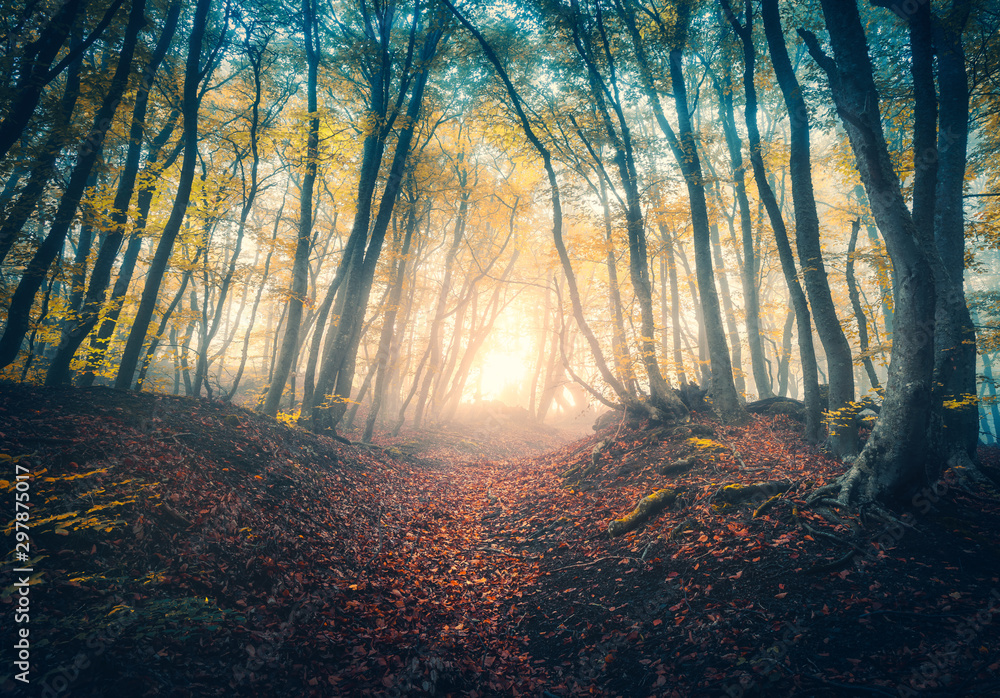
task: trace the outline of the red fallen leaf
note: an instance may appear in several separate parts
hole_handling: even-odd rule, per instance
[[[384,686],[388,688],[393,686],[395,682],[393,675],[387,675],[380,680]]]
[[[782,599],[786,597],[787,596],[787,592],[782,592],[780,593],[775,595],[775,598]]]
[[[652,623],[653,626],[658,626],[663,623],[661,619],[655,619]]]
[[[488,668],[492,666],[494,663],[496,658],[492,656],[487,656],[484,661],[484,665]]]
[[[658,687],[663,686],[666,682],[667,680],[665,675],[659,675],[655,683],[654,682],[654,687]]]

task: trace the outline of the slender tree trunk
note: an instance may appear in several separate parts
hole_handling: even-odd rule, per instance
[[[862,306],[856,278],[854,272],[854,257],[858,235],[860,230],[861,220],[859,218],[852,222],[852,230],[848,250],[846,272],[846,282],[848,286],[849,296],[851,302],[858,328],[858,335],[863,365],[872,388],[876,390],[880,389],[881,385],[869,353],[869,341],[867,317]]]
[[[734,306],[729,285],[728,274],[723,255],[718,227],[716,223],[711,223],[710,228],[711,239],[716,271],[719,282],[719,289],[721,293],[722,307],[725,317],[726,327],[732,347],[732,358],[734,370],[734,384],[738,393],[742,395],[746,395],[746,385],[742,368],[742,344],[736,319]]]
[[[72,31],[79,14],[85,10],[88,2],[84,0],[66,0],[40,30],[36,39],[25,47],[26,55],[21,56],[21,65],[14,93],[8,101],[9,107],[0,124],[0,159],[4,158],[21,136],[33,115],[45,86],[59,74],[59,64],[53,69],[52,64]],[[122,0],[116,0],[107,11],[106,20],[110,20],[122,4]],[[85,46],[76,46],[77,53],[70,62],[78,58]],[[106,25],[105,21],[94,34],[99,34]]]
[[[198,115],[200,99],[198,88],[203,76],[200,59],[203,39],[207,28],[208,11],[212,0],[198,0],[196,7],[189,39],[182,102],[184,154],[174,202],[169,219],[165,225],[149,268],[136,316],[124,350],[115,383],[116,388],[125,390],[130,388],[150,320],[154,312],[159,289],[168,264],[174,242],[181,228],[190,198],[198,154]]]
[[[111,220],[112,226],[101,244],[79,318],[71,326],[63,339],[46,375],[46,385],[56,385],[70,381],[69,366],[80,345],[98,322],[115,260],[125,236],[129,206],[138,176],[148,108],[149,94],[153,81],[171,43],[177,27],[181,2],[173,2],[168,10],[165,25],[153,53],[144,69],[133,109],[126,155],[112,207]],[[149,157],[156,160],[152,148]],[[137,254],[131,257],[133,265]]]
[[[609,280],[609,299],[612,313],[613,329],[613,349],[614,359],[621,381],[631,394],[635,395],[638,391],[637,381],[632,366],[632,361],[625,333],[620,287],[617,270],[617,258],[615,252],[611,214],[606,182],[602,177],[598,177],[603,218],[605,227],[606,251],[606,262]]]
[[[596,365],[603,379],[626,405],[631,402],[627,391],[608,366],[598,341],[586,321],[574,272],[563,240],[562,229],[562,207],[558,180],[552,163],[551,154],[536,134],[524,110],[520,98],[500,60],[484,37],[454,6],[449,0],[442,0],[462,25],[475,37],[503,83],[525,135],[540,156],[549,181],[553,218],[553,240],[564,272],[575,319],[590,348]],[[676,396],[668,395],[669,404],[666,409],[658,407],[660,420],[687,419],[687,410]]]
[[[97,371],[106,358],[108,349],[117,324],[142,246],[141,232],[145,230],[159,175],[172,164],[183,149],[183,139],[162,162],[159,156],[168,139],[173,132],[180,116],[179,110],[173,110],[166,124],[150,145],[142,177],[147,182],[140,190],[137,197],[135,221],[108,303],[108,312],[100,323],[96,333],[91,339],[84,371],[78,382],[81,387],[89,387],[95,381]]]
[[[965,261],[965,227],[963,201],[969,123],[969,87],[961,36],[969,18],[970,2],[955,2],[950,13],[934,22],[934,45],[937,62],[940,124],[936,142],[937,170],[934,216],[934,237],[941,267],[935,272],[936,292],[935,329],[934,404],[939,414],[939,431],[934,437],[939,458],[949,466],[969,471],[973,468],[978,440],[978,409],[976,403],[976,333],[966,300],[964,285]],[[932,142],[926,153],[934,153]]]
[[[734,190],[739,210],[742,251],[741,281],[743,293],[748,345],[754,382],[759,400],[773,396],[768,374],[766,369],[760,322],[759,295],[757,284],[757,256],[755,251],[749,201],[746,193],[745,176],[745,165],[742,152],[742,142],[736,129],[732,94],[734,90],[731,73],[728,64],[723,64],[722,88],[719,92],[721,122],[730,156]]]
[[[818,369],[812,337],[812,328],[808,302],[799,282],[796,268],[781,209],[768,178],[762,156],[760,132],[757,123],[758,102],[754,78],[756,55],[752,34],[752,18],[751,5],[747,3],[746,26],[741,25],[733,14],[727,3],[723,4],[726,16],[743,45],[744,61],[744,74],[743,79],[746,98],[745,114],[751,163],[759,194],[768,215],[774,235],[780,262],[796,320],[806,415],[805,434],[806,440],[815,442],[819,439],[821,408],[818,381]]]
[[[740,402],[734,383],[732,365],[723,326],[718,294],[715,284],[711,253],[710,229],[704,183],[688,108],[686,88],[682,65],[682,52],[675,48],[670,51],[670,71],[678,120],[677,149],[681,155],[677,159],[685,179],[690,202],[695,253],[695,266],[711,364],[712,379],[710,392],[713,406],[723,420],[730,423],[744,422],[748,417]]]
[[[791,348],[791,341],[793,322],[795,318],[795,309],[790,309],[786,317],[783,329],[782,340],[782,348],[778,370],[778,394],[784,396],[787,394]]]
[[[538,336],[538,351],[535,362],[535,368],[531,382],[529,404],[529,412],[533,418],[539,421],[536,401],[538,384],[542,374],[542,368],[546,360],[545,348],[550,330],[550,316],[552,312],[551,295],[551,288],[553,281],[553,275],[550,270],[546,279],[543,309],[543,322],[540,334]]]
[[[70,134],[69,128],[74,110],[79,98],[81,82],[80,77],[84,54],[80,53],[70,67],[61,99],[57,109],[53,125],[38,155],[31,164],[29,180],[18,193],[16,200],[10,207],[4,207],[5,218],[0,226],[0,264],[6,259],[7,255],[18,239],[27,221],[32,218],[51,178],[55,174],[57,158],[67,144]],[[9,193],[5,187],[4,195],[6,200],[13,196],[13,188],[8,181]]]
[[[845,459],[856,457],[859,447],[856,416],[853,364],[851,351],[836,311],[823,262],[819,231],[819,222],[814,195],[811,170],[809,114],[789,57],[780,23],[777,0],[762,0],[762,20],[777,81],[784,97],[790,124],[790,151],[789,160],[793,205],[795,213],[797,250],[810,306],[827,359],[829,378],[828,409],[828,443],[834,454]]]
[[[675,242],[672,236],[669,241],[665,241],[665,246],[669,246],[669,255],[667,265],[667,269],[669,281],[671,302],[671,327],[673,358],[678,385],[686,384],[686,376],[681,348],[680,303],[680,298],[674,249]]]
[[[316,180],[319,139],[319,116],[317,112],[317,83],[319,56],[314,0],[303,0],[302,7],[303,28],[307,68],[307,106],[309,114],[306,166],[300,191],[300,218],[292,270],[292,279],[286,315],[286,326],[273,375],[260,412],[272,417],[276,416],[294,358],[298,353],[303,306],[308,290],[308,260],[311,247],[314,184]]]

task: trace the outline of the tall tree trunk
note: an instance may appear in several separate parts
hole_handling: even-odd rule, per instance
[[[226,300],[234,278],[245,232],[247,220],[252,209],[259,189],[258,174],[260,159],[258,144],[260,125],[260,108],[263,90],[262,83],[263,57],[267,44],[251,52],[248,39],[247,46],[254,83],[254,98],[250,106],[251,113],[248,134],[251,162],[249,184],[241,209],[237,228],[235,246],[221,284],[211,324],[207,326],[199,350],[193,388],[195,396],[200,396],[202,383],[207,381],[209,366],[208,349],[219,329]],[[318,118],[310,121],[310,138],[312,138],[312,121],[318,122]]]
[[[198,114],[200,102],[198,87],[203,76],[200,59],[203,39],[207,28],[208,11],[212,0],[198,0],[189,37],[182,102],[184,153],[174,202],[170,216],[165,225],[149,268],[136,316],[124,349],[115,383],[116,388],[125,390],[130,388],[150,321],[154,312],[159,289],[168,265],[174,242],[181,228],[191,194],[198,154]]]
[[[587,342],[601,376],[624,404],[634,404],[626,389],[609,368],[600,345],[585,319],[575,275],[563,238],[562,229],[562,206],[559,186],[550,152],[535,132],[522,105],[522,101],[501,61],[483,36],[455,7],[449,0],[442,0],[462,25],[475,37],[503,83],[525,135],[541,158],[549,182],[553,219],[552,234],[558,257],[566,279],[574,317]],[[666,406],[655,406],[658,418],[668,420],[687,418],[687,411],[678,398],[668,393]]]
[[[30,177],[12,205],[3,211],[6,215],[0,227],[0,264],[4,261],[17,240],[27,221],[32,218],[51,178],[55,174],[57,159],[71,137],[70,127],[73,113],[79,98],[81,86],[80,78],[84,55],[80,53],[70,67],[53,124],[39,153],[30,166]],[[4,195],[7,200],[14,195],[13,188],[8,181],[9,193],[5,187]]]
[[[99,325],[96,333],[91,339],[84,371],[78,382],[81,387],[88,387],[94,383],[100,365],[107,359],[107,352],[119,318],[143,244],[142,232],[145,228],[155,193],[158,175],[171,166],[183,149],[183,139],[162,162],[159,154],[175,128],[180,114],[178,110],[173,110],[167,123],[150,145],[141,177],[146,180],[137,197],[135,220],[108,303],[108,312]]]
[[[103,30],[122,4],[122,0],[115,0],[108,9],[105,19],[87,42],[77,47],[54,68],[52,64],[71,32],[79,16],[86,8],[88,0],[69,0],[60,5],[58,10],[38,32],[38,37],[26,46],[20,62],[21,66],[14,92],[8,102],[9,107],[0,124],[0,160],[6,155],[21,136],[33,115],[45,86],[58,75],[68,62],[75,62],[82,53]]]
[[[794,309],[790,309],[786,317],[783,329],[782,340],[782,347],[778,369],[778,395],[785,396],[787,392],[791,351],[791,340],[793,321],[795,317],[795,313]]]
[[[372,396],[372,403],[369,409],[362,438],[364,442],[369,442],[385,396],[389,361],[394,337],[401,335],[401,327],[397,325],[397,317],[406,275],[407,261],[413,236],[418,222],[417,201],[411,200],[407,216],[404,237],[399,253],[399,260],[394,273],[393,284],[388,300],[378,347],[375,358],[375,385]]]
[[[629,249],[629,262],[630,278],[639,307],[641,324],[640,357],[648,378],[651,404],[667,406],[668,387],[662,375],[657,358],[655,336],[655,318],[652,305],[652,286],[650,278],[644,220],[641,207],[638,175],[636,167],[631,133],[622,108],[613,59],[599,4],[595,5],[596,19],[609,76],[606,82],[595,63],[594,49],[580,32],[582,20],[576,0],[571,0],[576,16],[572,18],[574,42],[579,55],[587,67],[591,90],[591,96],[600,115],[607,137],[615,149],[615,161],[622,186],[625,191],[625,215]],[[612,110],[616,118],[613,122],[611,114]]]
[[[0,368],[7,366],[15,359],[30,323],[30,312],[37,292],[44,281],[48,270],[63,246],[84,194],[93,168],[101,154],[105,137],[111,125],[127,83],[139,34],[145,21],[144,14],[145,0],[136,0],[131,11],[118,63],[107,92],[95,115],[91,130],[78,149],[76,162],[66,189],[61,199],[49,231],[25,270],[10,302],[5,330],[0,340]]]
[[[934,404],[939,413],[939,432],[934,436],[938,457],[949,466],[969,470],[973,467],[978,440],[978,409],[976,403],[976,334],[965,296],[964,282],[965,260],[965,228],[963,202],[969,122],[969,92],[962,41],[962,34],[968,20],[971,6],[969,2],[955,2],[947,15],[934,21],[934,39],[939,91],[939,130],[937,136],[937,182],[934,194],[934,237],[941,264],[936,273]]]
[[[620,287],[617,270],[617,260],[615,252],[611,214],[606,182],[603,177],[598,176],[599,187],[605,231],[606,247],[606,262],[609,280],[609,299],[612,313],[613,331],[613,349],[614,361],[622,383],[633,395],[637,393],[637,384],[625,332]]]
[[[739,210],[742,252],[741,282],[743,293],[748,345],[754,382],[759,400],[773,396],[765,361],[760,322],[759,295],[757,284],[757,256],[755,251],[751,216],[745,181],[745,165],[742,152],[742,142],[736,129],[733,102],[733,84],[729,65],[724,63],[721,89],[719,93],[721,123],[723,128],[730,159],[734,190]]]
[[[678,385],[682,385],[687,382],[681,350],[680,303],[679,290],[676,265],[676,258],[674,252],[675,241],[672,235],[669,241],[665,240],[665,254],[669,254],[667,265],[667,270],[669,281],[671,304],[671,331],[674,369],[676,373]]]
[[[227,402],[231,402],[235,396],[239,388],[248,358],[249,345],[253,328],[257,319],[257,313],[266,285],[270,270],[271,261],[274,251],[274,247],[285,204],[285,198],[283,194],[282,201],[275,218],[269,247],[265,259],[261,277],[251,309],[249,321],[243,338],[240,363],[231,388],[223,398]],[[270,315],[268,315],[268,329],[270,329]]]
[[[680,49],[675,48],[670,51],[670,70],[675,106],[678,116],[677,146],[675,155],[687,186],[692,216],[692,226],[695,251],[695,267],[707,338],[712,376],[710,393],[713,407],[724,421],[735,423],[746,421],[748,417],[740,402],[734,383],[732,365],[724,331],[718,294],[715,284],[711,253],[710,227],[703,178],[694,135],[692,130]]]
[[[417,62],[418,70],[414,77],[405,123],[400,129],[395,150],[367,247],[361,264],[354,267],[347,283],[345,309],[338,326],[337,336],[323,367],[316,392],[324,398],[332,393],[338,397],[332,408],[324,411],[324,418],[318,421],[315,408],[312,423],[314,428],[321,426],[335,429],[345,411],[346,400],[350,398],[354,375],[354,368],[366,310],[377,264],[399,192],[413,137],[420,114],[431,63],[443,34],[443,25],[439,24],[428,31]]]
[[[536,400],[538,384],[542,374],[542,368],[546,361],[545,349],[550,329],[550,317],[552,312],[551,295],[551,288],[553,281],[553,275],[550,270],[546,279],[543,309],[543,324],[538,337],[538,351],[535,361],[535,368],[531,382],[529,402],[529,414],[538,421],[538,413]]]
[[[790,149],[789,162],[796,227],[797,249],[806,289],[816,328],[826,354],[829,376],[828,409],[828,444],[835,455],[847,459],[857,456],[859,446],[856,415],[853,364],[851,351],[836,311],[823,262],[819,230],[819,222],[813,190],[811,170],[809,114],[788,54],[778,12],[778,0],[762,0],[762,20],[776,79],[782,92],[789,116],[790,132]]]
[[[752,7],[749,0],[746,5],[746,25],[741,25],[732,12],[727,2],[723,2],[723,8],[729,21],[743,46],[744,64],[745,118],[751,163],[759,195],[768,214],[775,240],[783,275],[785,279],[796,320],[806,415],[805,436],[808,441],[818,441],[821,424],[821,404],[818,383],[818,369],[812,337],[811,317],[806,296],[799,282],[793,254],[779,203],[770,184],[763,160],[760,134],[757,122],[758,102],[754,79],[756,56],[752,33]]]
[[[742,368],[742,344],[736,320],[734,306],[729,285],[728,274],[723,255],[718,226],[714,221],[710,226],[710,232],[716,272],[719,282],[719,286],[727,330],[732,348],[732,358],[734,370],[734,383],[737,391],[741,396],[746,394],[746,385]]]
[[[272,417],[276,416],[294,358],[298,353],[303,306],[308,290],[308,260],[311,247],[313,207],[313,192],[317,169],[319,137],[319,116],[317,112],[317,83],[319,56],[314,0],[303,0],[302,7],[303,29],[307,68],[307,105],[309,116],[305,171],[300,189],[300,218],[292,270],[292,278],[286,316],[286,326],[273,375],[260,412]]]

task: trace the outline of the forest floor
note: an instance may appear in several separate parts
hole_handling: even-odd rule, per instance
[[[500,414],[475,424],[377,437],[374,445],[346,445],[240,409],[199,400],[97,389],[53,391],[5,384],[0,391],[0,490],[7,545],[14,552],[16,473],[30,472],[30,560],[3,565],[0,692],[39,696],[359,696],[374,695],[537,696],[1000,696],[1000,504],[992,493],[967,493],[948,476],[891,520],[804,506],[811,488],[835,478],[845,467],[801,440],[798,424],[786,416],[758,416],[746,427],[725,427],[697,414],[688,428],[650,430],[618,420],[582,438]],[[671,505],[634,531],[611,538],[608,525],[661,487],[674,490]],[[14,630],[30,629],[30,690],[14,679]],[[980,454],[987,475],[1000,481],[1000,459],[994,449]],[[29,593],[22,594],[13,566],[31,567]],[[724,486],[765,482],[773,484],[756,492]],[[30,604],[30,620],[14,615]]]

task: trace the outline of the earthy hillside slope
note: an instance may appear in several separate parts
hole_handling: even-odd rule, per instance
[[[1000,506],[990,493],[966,493],[948,478],[887,520],[868,513],[804,506],[807,493],[845,467],[800,441],[797,423],[786,416],[758,416],[748,427],[724,427],[697,416],[689,426],[667,429],[610,418],[598,434],[562,446],[566,434],[506,417],[377,440],[376,445],[344,445],[234,407],[188,399],[96,389],[51,391],[7,384],[0,395],[1,493],[10,550],[14,551],[16,466],[30,471],[30,560],[18,562],[10,552],[0,582],[4,618],[11,619],[18,598],[14,565],[30,565],[31,691],[12,678],[17,669],[4,662],[2,690],[11,694],[92,696],[313,695],[675,695],[946,696],[1000,693]],[[982,453],[985,470],[997,477],[996,452]],[[4,622],[3,644],[10,649],[16,624]],[[628,516],[640,501],[648,520]]]

